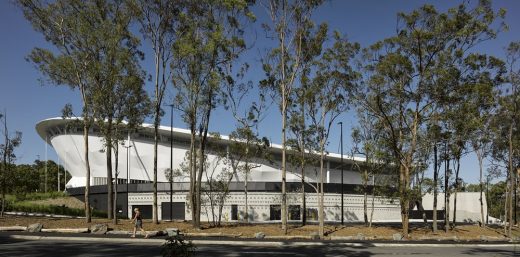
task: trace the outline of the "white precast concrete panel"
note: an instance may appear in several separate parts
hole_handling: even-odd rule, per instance
[[[480,192],[458,192],[457,197],[457,221],[471,222],[480,221],[481,217],[480,202]],[[432,210],[433,208],[433,194],[426,194],[423,198],[423,206],[425,209]],[[445,209],[444,197],[444,193],[438,193],[437,198],[437,210],[441,210]],[[454,204],[454,194],[450,194],[450,220],[454,219],[453,218]],[[487,204],[485,195],[483,192],[483,197],[484,219],[487,214]]]
[[[42,139],[48,139],[48,143],[53,146],[66,169],[71,173],[72,177],[68,184],[69,187],[79,187],[85,185],[84,139],[81,126],[77,125],[65,133],[65,128],[72,123],[72,119],[53,118],[39,122],[36,126],[37,131]],[[138,132],[131,135],[129,153],[129,175],[131,180],[153,181],[153,135],[153,128],[148,124],[144,124]],[[91,184],[106,183],[106,156],[103,137],[92,131],[89,135],[89,158],[91,170]],[[280,161],[269,161],[260,159],[255,161],[258,165],[250,175],[250,181],[267,182],[281,182]],[[170,128],[161,126],[159,130],[161,134],[161,139],[158,145],[158,159],[157,178],[158,182],[167,182],[165,172],[170,166],[170,151],[169,134]],[[173,168],[177,170],[184,161],[188,147],[189,131],[182,129],[174,128]],[[119,147],[119,179],[127,179],[127,148]],[[314,167],[307,167],[305,171],[306,181],[311,182],[318,181],[319,168]],[[301,177],[298,166],[288,169],[287,182],[301,182]],[[352,184],[360,182],[359,174],[355,172],[345,171],[345,183]],[[333,170],[330,176],[332,183],[339,183],[339,170]],[[270,150],[274,156],[280,154],[281,146],[273,144]],[[215,176],[225,168],[225,163],[221,162],[214,168]],[[208,149],[208,159],[209,163],[215,163],[216,156]],[[337,162],[341,156],[331,153],[326,158],[333,159]],[[228,137],[222,135],[220,143],[226,144],[230,142]],[[185,177],[175,178],[175,181],[189,181],[189,177],[186,173]],[[239,174],[234,180],[238,181],[243,180],[243,175]],[[113,166],[115,170],[115,156]],[[204,174],[203,180],[207,179]],[[124,143],[128,146],[128,142]]]

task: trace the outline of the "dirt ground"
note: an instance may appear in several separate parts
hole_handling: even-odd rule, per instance
[[[152,224],[151,220],[145,220],[143,225],[145,230],[152,231],[163,230],[167,228],[177,228],[186,233],[219,233],[239,235],[243,238],[253,238],[255,233],[262,232],[267,236],[283,236],[281,229],[279,224],[256,224],[252,225],[244,224],[226,224],[220,227],[210,227],[209,224],[204,224],[201,230],[194,229],[189,222],[170,222],[164,221],[159,224]],[[41,217],[11,216],[0,217],[0,227],[17,225],[21,226],[25,226],[36,223],[42,223],[44,228],[83,228],[88,227],[93,224],[107,224],[111,230],[117,230],[128,231],[134,228],[128,220],[119,220],[117,225],[112,224],[112,221],[105,219],[92,219],[92,224],[87,224],[84,219],[59,218]],[[480,240],[482,235],[491,238],[504,238],[503,229],[497,226],[482,228],[477,225],[459,225],[454,229],[446,233],[441,229],[435,234],[421,224],[411,224],[411,231],[409,239],[442,238],[452,238],[455,236],[460,240]],[[348,224],[343,227],[339,225],[327,225],[325,229],[326,235],[330,237],[345,236],[355,236],[362,234],[367,239],[392,239],[392,235],[400,232],[400,224],[375,224],[372,228],[368,228],[361,224]],[[309,225],[303,226],[294,224],[289,226],[288,233],[289,236],[308,236],[312,233],[318,231],[318,225]],[[515,227],[514,232],[514,236],[520,236],[520,229]]]
[[[255,233],[261,232],[268,236],[284,236],[279,224],[225,224],[220,227],[212,227],[208,224],[204,224],[202,229],[194,229],[190,222],[173,222],[163,221],[159,224],[153,224],[151,220],[144,220],[144,229],[150,231],[164,230],[167,228],[177,228],[186,233],[218,233],[238,235],[243,238],[249,238],[254,237]],[[91,223],[87,224],[83,219],[17,216],[0,217],[0,227],[17,225],[24,226],[36,223],[42,223],[44,228],[85,228],[95,224],[107,224],[111,230],[129,231],[133,229],[133,225],[127,219],[120,219],[117,225],[110,220],[104,219],[93,218]],[[440,238],[452,238],[455,236],[461,240],[478,240],[483,236],[494,238],[504,238],[503,228],[498,226],[491,226],[483,228],[472,224],[458,225],[456,228],[445,233],[440,223],[438,232],[434,234],[429,228],[425,228],[422,223],[410,223],[410,230],[409,239]],[[330,237],[346,237],[351,236],[355,237],[361,234],[367,239],[392,239],[392,235],[401,232],[401,224],[374,224],[370,229],[362,224],[347,224],[344,226],[338,225],[326,225],[325,230],[326,235]],[[73,197],[59,198],[35,201],[33,203],[46,204],[64,205],[73,208],[83,208],[83,202]],[[288,236],[308,236],[318,231],[318,225],[310,225],[302,226],[298,224],[290,224],[288,230]],[[515,227],[513,233],[514,236],[520,236],[520,229]]]
[[[62,206],[62,205],[66,206],[70,208],[74,208],[83,209],[84,207],[84,203],[76,198],[74,197],[59,197],[57,198],[52,198],[43,200],[27,201],[29,203],[44,205],[55,205]]]

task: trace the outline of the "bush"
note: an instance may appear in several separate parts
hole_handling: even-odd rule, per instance
[[[14,203],[16,202],[9,201],[6,205],[6,211],[14,211],[32,213],[54,214],[57,215],[80,216],[84,216],[84,210],[77,208],[70,208],[65,206],[53,205],[43,205],[25,202],[20,202]],[[93,209],[92,214],[93,217],[107,217],[106,212],[101,211]]]
[[[184,237],[181,235],[174,235],[176,236],[171,236],[166,238],[166,241],[162,246],[161,254],[165,257],[175,257],[179,256],[182,257],[186,257],[193,256],[195,252],[196,248],[192,243],[191,241],[185,242]]]
[[[68,197],[67,193],[59,191],[51,191],[53,192],[41,193],[37,193],[17,194],[16,196],[16,200],[19,201],[29,201],[38,200],[53,199],[63,197]]]

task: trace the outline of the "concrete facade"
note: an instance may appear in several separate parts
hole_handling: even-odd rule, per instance
[[[245,209],[245,196],[243,192],[244,176],[236,173],[233,178],[229,196],[225,201],[222,216],[223,221],[231,222],[238,221],[242,222],[247,211],[252,222],[279,222],[279,207],[281,200],[279,180],[281,180],[281,145],[271,144],[269,150],[273,160],[255,159],[256,166],[248,176],[249,189],[248,200],[248,210]],[[140,206],[145,217],[152,204],[151,182],[153,175],[153,127],[149,124],[143,124],[139,131],[129,135],[123,146],[119,146],[119,174],[118,179],[119,189],[124,200],[118,199],[118,209],[122,215],[130,217],[134,207]],[[340,163],[341,155],[329,152],[325,158],[326,165],[325,176],[325,221],[338,223],[341,219],[341,187],[344,191],[344,219],[348,222],[363,222],[363,197],[360,193],[361,175],[352,168],[357,161],[362,163],[363,159],[344,156],[344,180],[342,185]],[[42,138],[55,149],[64,166],[73,175],[66,185],[72,195],[78,196],[82,194],[81,190],[75,190],[86,185],[82,127],[68,119],[54,118],[39,122],[36,126],[37,131]],[[158,199],[160,220],[170,215],[163,215],[163,211],[170,210],[169,184],[164,173],[170,166],[171,157],[174,169],[181,167],[189,146],[189,130],[160,126],[160,139],[158,150],[158,174],[159,190]],[[106,157],[103,139],[94,126],[89,137],[89,155],[91,170],[90,184],[97,189],[91,191],[94,196],[92,204],[95,208],[106,209],[106,185]],[[301,220],[302,202],[299,192],[301,179],[299,168],[288,165],[287,173],[289,213],[292,209],[293,221]],[[174,177],[175,193],[172,200],[176,219],[191,220],[187,198],[189,176]],[[458,221],[474,222],[480,220],[480,207],[477,193],[459,193],[457,216]],[[375,197],[373,222],[399,222],[401,218],[398,199],[387,199]],[[228,167],[209,148],[207,158],[209,165],[206,171],[211,171],[211,176],[203,175],[203,183],[212,176],[216,177]],[[318,199],[315,191],[306,189],[307,214],[309,222],[317,218]],[[319,167],[311,166],[305,169],[305,181],[315,183],[319,181]],[[201,220],[206,221],[212,220],[212,209],[206,196],[202,209]],[[220,139],[210,138],[213,142],[225,146],[233,142],[227,137],[222,135]],[[432,197],[426,195],[423,200],[423,207],[427,210],[433,210]],[[170,156],[170,130],[173,131],[173,156]],[[439,193],[438,210],[443,210],[443,196]],[[369,197],[369,217],[371,210],[371,197]],[[113,164],[115,177],[115,155]]]

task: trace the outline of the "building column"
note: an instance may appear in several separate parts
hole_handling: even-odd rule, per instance
[[[326,178],[326,183],[330,183],[330,161],[327,161],[326,167],[327,171]]]

